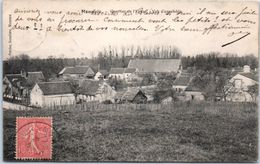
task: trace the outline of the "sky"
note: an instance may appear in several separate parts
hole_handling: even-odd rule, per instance
[[[13,27],[15,20],[19,14],[14,13],[15,9],[26,10],[31,9],[36,10],[40,10],[43,18],[43,26],[54,25],[45,20],[50,16],[42,14],[47,10],[66,11],[79,11],[82,9],[99,9],[104,10],[117,9],[135,9],[143,7],[149,9],[176,9],[191,12],[192,15],[180,16],[185,20],[191,17],[195,13],[201,9],[205,8],[209,11],[219,12],[222,11],[232,11],[239,13],[243,8],[247,7],[249,12],[254,9],[258,15],[258,6],[256,2],[206,2],[188,1],[184,2],[164,0],[165,1],[154,0],[150,1],[130,0],[111,0],[103,2],[98,0],[94,1],[86,0],[74,0],[70,1],[52,0],[39,1],[33,0],[25,0],[23,1],[13,0],[3,2],[4,16],[3,20],[4,28],[3,38],[4,48],[4,59],[21,54],[27,54],[31,57],[36,57],[45,58],[49,56],[60,57],[89,57],[94,56],[105,47],[111,46],[121,48],[119,47],[142,46],[147,47],[155,45],[169,45],[177,47],[181,52],[185,56],[211,52],[230,53],[240,56],[247,54],[253,54],[258,57],[258,19],[257,15],[242,15],[240,19],[256,21],[256,24],[249,24],[250,29],[242,30],[234,30],[234,32],[242,32],[241,34],[237,34],[230,36],[233,31],[229,30],[212,31],[209,35],[204,35],[200,32],[181,32],[180,29],[185,24],[181,23],[160,23],[165,27],[169,26],[175,30],[160,32],[152,30],[156,24],[144,22],[142,26],[149,29],[149,31],[106,31],[60,32],[56,31],[46,32],[46,30],[39,31],[27,30],[29,31],[13,30],[9,27],[11,14],[11,23]],[[173,19],[175,15],[169,16],[127,16],[109,17],[120,19],[136,19],[143,18],[144,20],[153,19],[159,20],[166,18],[168,22]],[[105,26],[114,27],[112,26],[133,27],[137,26],[130,23],[116,23],[108,24],[100,21],[92,24],[94,26]],[[213,22],[204,24],[199,23],[185,25],[188,27],[197,28],[210,26]],[[221,46],[237,39],[245,35],[247,35],[240,40],[224,47]],[[87,18],[103,20],[104,16],[86,17]],[[228,23],[235,26],[246,25],[232,21]],[[57,21],[61,19],[60,16],[51,16]],[[208,17],[213,20],[213,16],[203,15],[203,18]],[[218,20],[214,23],[223,23]],[[78,18],[77,16],[66,18]]]

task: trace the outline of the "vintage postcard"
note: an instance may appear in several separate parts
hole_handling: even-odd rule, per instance
[[[5,161],[29,162],[33,161],[72,162],[256,162],[258,158],[258,89],[259,10],[257,1],[209,1],[189,0],[185,1],[163,0],[110,0],[106,1],[96,0],[3,0],[3,80],[2,84],[3,108],[3,155]]]

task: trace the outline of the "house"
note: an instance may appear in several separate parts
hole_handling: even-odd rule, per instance
[[[22,70],[20,74],[6,74],[3,80],[3,96],[7,98],[17,99],[18,100],[22,100],[28,102],[30,101],[25,100],[28,98],[29,100],[29,94],[33,86],[38,82],[42,82],[45,80],[44,76],[42,72],[26,72]]]
[[[3,97],[5,98],[9,98],[13,100],[22,100],[22,98],[26,97],[26,96],[28,93],[27,87],[27,83],[26,78],[21,75],[22,74],[7,74],[3,79]]]
[[[62,69],[59,73],[60,76],[62,76],[62,78],[66,80],[70,79],[74,78],[72,79],[79,78],[94,78],[95,74],[94,70],[89,66],[77,66],[73,67],[66,67]]]
[[[127,68],[136,68],[139,73],[170,73],[174,72],[176,73],[180,72],[182,68],[181,65],[181,60],[179,59],[131,59],[129,63]]]
[[[116,92],[110,85],[103,81],[98,81],[87,79],[80,83],[78,91],[77,102],[87,102],[94,101],[103,102],[108,100],[113,101],[115,96]]]
[[[256,101],[257,94],[258,92],[256,91],[252,93],[250,89],[250,87],[255,86],[253,85],[258,85],[258,73],[254,71],[251,71],[249,66],[245,65],[242,72],[239,72],[234,75],[229,81],[229,83],[225,86],[228,88],[227,91],[226,100],[228,101],[245,102],[249,102]]]
[[[147,102],[147,98],[143,91],[139,89],[133,88],[128,88],[127,91],[125,91],[121,93],[120,98],[118,94],[116,95],[117,101],[117,102],[121,102],[122,104],[122,102],[135,103],[139,104],[141,103],[145,103]]]
[[[194,100],[198,101],[205,100],[205,97],[202,91],[198,88],[194,86],[189,85],[185,90],[185,99],[188,100]]]
[[[100,70],[95,74],[94,79],[97,80],[106,80],[107,79],[109,74],[107,70]]]
[[[127,79],[129,78],[129,76],[136,72],[136,68],[125,68],[124,71],[124,78]]]
[[[109,74],[109,78],[122,79],[124,79],[124,74],[125,68],[111,68]]]
[[[174,80],[172,87],[176,92],[180,93],[184,92],[187,87],[188,87],[191,82],[191,77],[189,76],[180,76]]]
[[[135,79],[136,76],[132,76],[135,75],[136,69],[134,68],[111,68],[110,72],[109,73],[109,78],[115,78],[128,81],[130,82],[131,81],[134,79]]]
[[[74,93],[73,88],[69,82],[43,82],[41,83],[36,83],[32,90],[30,94],[30,104],[33,106],[40,107],[51,106],[58,105],[56,106],[65,105],[70,105],[75,103],[75,97]]]

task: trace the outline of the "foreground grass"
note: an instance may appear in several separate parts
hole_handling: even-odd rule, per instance
[[[64,161],[146,161],[211,162],[251,162],[257,160],[257,131],[258,127],[257,120],[257,108],[256,104],[242,103],[209,103],[205,102],[203,103],[176,103],[169,105],[94,105],[71,107],[66,107],[46,109],[36,109],[32,111],[4,111],[4,160],[14,160],[15,150],[15,120],[16,116],[53,116],[53,160]]]

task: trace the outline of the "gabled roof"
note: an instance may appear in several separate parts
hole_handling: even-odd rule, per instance
[[[73,89],[70,83],[68,82],[44,82],[42,83],[37,83],[37,84],[40,88],[42,91],[44,95],[52,95],[65,94],[69,94],[73,93]]]
[[[111,68],[109,74],[123,74],[124,72],[124,68]]]
[[[133,59],[129,61],[128,68],[137,68],[138,72],[150,73],[159,72],[159,73],[164,72],[177,72],[181,64],[181,60],[179,59]]]
[[[36,83],[39,82],[43,82],[44,80],[44,76],[42,72],[28,72],[27,75],[27,79],[28,85],[32,86]]]
[[[240,72],[242,73],[237,73],[239,74],[246,77],[258,82],[258,75],[255,71],[254,73],[252,72],[248,73]]]
[[[97,94],[99,91],[99,89],[102,84],[102,82],[100,81],[89,80],[85,80],[83,81],[82,81],[79,87],[79,92],[80,94],[89,95],[93,95],[93,96]]]
[[[58,74],[83,74],[88,73],[86,72],[90,69],[92,70],[90,66],[76,66],[74,67],[66,67]]]
[[[132,73],[136,72],[136,68],[126,68],[124,72],[125,73]]]
[[[132,101],[136,96],[136,95],[141,93],[142,94],[146,97],[144,93],[140,90],[135,88],[129,88],[123,95],[121,99],[129,101]]]
[[[22,74],[7,74],[5,75],[9,82],[14,86],[18,86],[18,84],[19,82],[21,86],[27,86],[27,82],[26,78],[21,75]]]
[[[190,82],[190,80],[191,78],[187,76],[182,76],[178,77],[175,81],[174,79],[173,85],[188,86]]]

